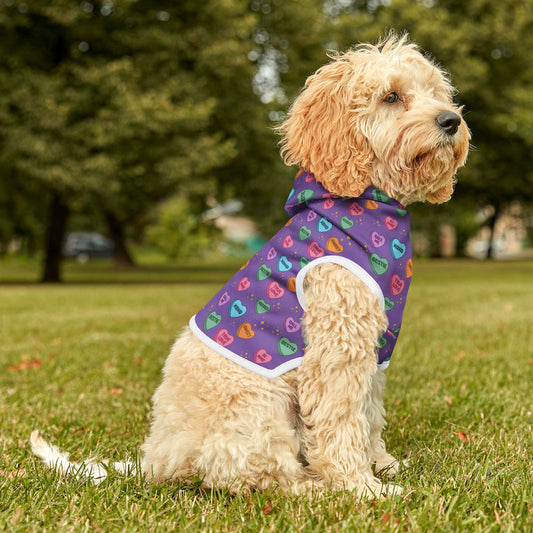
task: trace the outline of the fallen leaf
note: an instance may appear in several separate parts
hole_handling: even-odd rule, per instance
[[[17,371],[29,369],[29,370],[38,368],[42,366],[42,362],[38,359],[34,359],[27,361],[23,361],[15,365],[13,365],[9,366],[7,370],[10,371]]]
[[[511,303],[506,303],[504,306],[504,311],[507,313],[511,312],[513,309],[513,304]]]
[[[51,344],[55,346],[59,345],[60,344],[62,343],[61,338],[54,338],[53,340],[52,338]]]
[[[458,352],[454,357],[455,360],[459,360],[463,359],[466,355],[466,352],[463,350],[462,350]]]
[[[124,391],[123,388],[114,388],[109,390],[109,394],[114,395],[119,395],[123,394]]]
[[[450,405],[452,405],[453,402],[451,397],[447,395],[445,395],[444,398],[445,402],[449,404]]]
[[[262,509],[262,513],[265,515],[267,515],[271,513],[273,509],[272,503],[269,501],[267,505]]]
[[[382,523],[383,525],[388,524],[388,523],[390,520],[390,516],[389,512],[384,512],[382,516]]]
[[[460,440],[464,443],[468,442],[468,436],[463,432],[454,432],[454,434],[456,434]]]

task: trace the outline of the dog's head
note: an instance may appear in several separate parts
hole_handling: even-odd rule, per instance
[[[452,102],[454,90],[445,73],[421,54],[415,44],[408,42],[407,37],[399,38],[392,36],[376,46],[361,45],[341,55],[334,56],[333,60],[308,78],[304,89],[292,105],[287,118],[279,128],[282,138],[282,153],[287,164],[300,166],[313,173],[326,189],[337,195],[357,197],[371,184],[404,204],[416,201],[445,202],[452,196],[456,170],[466,162],[470,134],[459,109]]]

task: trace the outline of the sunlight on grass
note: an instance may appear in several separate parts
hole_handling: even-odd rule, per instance
[[[385,437],[393,454],[411,461],[396,481],[407,489],[402,497],[376,502],[359,502],[349,493],[333,493],[311,500],[267,492],[231,497],[226,493],[178,485],[145,485],[140,479],[113,474],[98,488],[79,480],[64,480],[46,470],[30,455],[27,440],[32,429],[40,428],[51,442],[71,451],[74,461],[92,454],[114,460],[135,456],[149,425],[150,398],[160,379],[161,367],[174,338],[190,317],[238,267],[240,262],[194,265],[173,269],[158,267],[134,273],[111,271],[108,266],[73,267],[67,278],[77,282],[58,286],[15,283],[0,286],[0,315],[3,334],[0,349],[0,529],[15,531],[205,531],[489,531],[528,531],[533,529],[532,437],[533,327],[533,262],[421,262],[417,263],[401,336],[391,365],[386,400],[389,424]]]

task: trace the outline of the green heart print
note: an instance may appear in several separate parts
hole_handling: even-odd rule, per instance
[[[263,264],[258,267],[258,268],[256,276],[258,281],[262,281],[268,278],[269,278],[272,273],[272,270],[264,264]]]
[[[294,354],[298,350],[298,346],[285,337],[281,337],[278,341],[277,345],[278,351],[281,356],[289,356]]]
[[[385,306],[385,311],[389,311],[390,310],[394,307],[395,303],[387,297],[384,298]]]
[[[312,232],[313,231],[304,225],[299,228],[298,233],[298,239],[301,240],[305,240],[311,236]]]
[[[315,192],[311,189],[304,189],[297,195],[297,199],[299,203],[303,203],[309,201],[315,194]]]
[[[262,299],[260,299],[255,302],[255,312],[258,314],[263,314],[268,312],[271,308],[270,304],[269,304]]]
[[[379,202],[385,203],[389,203],[391,199],[389,196],[382,191],[378,189],[373,189],[372,194],[375,200]]]
[[[209,330],[215,327],[220,323],[222,319],[221,315],[213,311],[206,318],[204,322],[204,330]]]
[[[371,267],[373,271],[376,275],[381,275],[387,272],[389,265],[388,260],[374,253],[369,256],[369,262]]]
[[[354,224],[353,220],[352,220],[346,216],[342,216],[340,219],[339,224],[342,230],[343,229],[347,229],[351,228]]]

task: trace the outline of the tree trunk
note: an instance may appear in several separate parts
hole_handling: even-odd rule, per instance
[[[135,262],[126,245],[125,240],[123,226],[116,216],[111,211],[106,211],[105,214],[109,235],[114,244],[114,257],[116,265],[122,267],[132,267],[136,266]]]
[[[491,218],[489,226],[490,230],[489,242],[488,243],[486,259],[494,259],[494,253],[495,249],[494,246],[495,232],[495,228],[500,212],[500,207],[499,203],[494,203],[494,212]]]
[[[41,279],[42,282],[61,282],[60,270],[62,257],[62,247],[66,229],[66,225],[69,213],[69,208],[63,201],[59,194],[54,193],[51,200],[49,210],[45,241],[45,258],[43,268],[43,273]]]

